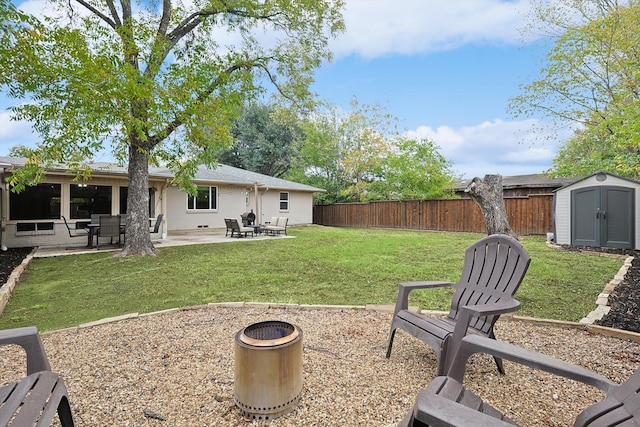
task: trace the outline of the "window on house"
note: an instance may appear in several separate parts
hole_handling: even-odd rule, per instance
[[[59,219],[61,214],[61,184],[47,184],[43,183],[33,186],[29,186],[19,193],[10,192],[10,198],[9,203],[10,209],[9,216],[11,220],[27,220],[50,219]]]
[[[125,216],[127,209],[128,187],[120,187],[119,192],[119,207],[120,205],[119,213]],[[149,217],[156,217],[155,210],[155,188],[149,188]]]
[[[217,187],[198,186],[197,190],[197,194],[195,197],[190,195],[187,196],[187,210],[217,210]]]
[[[280,192],[280,210],[283,211],[288,211],[289,209],[289,193],[287,192]]]
[[[112,198],[112,186],[102,186],[82,184],[70,184],[70,217],[73,219],[78,219],[91,218],[91,214],[111,214]]]

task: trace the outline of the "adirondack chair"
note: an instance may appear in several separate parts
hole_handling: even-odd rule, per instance
[[[26,351],[27,376],[20,380],[0,388],[0,426],[25,426],[50,426],[57,411],[61,427],[72,427],[74,423],[65,384],[59,376],[51,371],[50,366],[39,335],[35,327],[28,327],[0,331],[0,345],[19,345]]]
[[[516,239],[505,235],[490,235],[478,241],[466,250],[461,279],[456,283],[437,281],[413,282],[401,283],[389,335],[386,358],[390,357],[395,333],[397,329],[402,329],[431,346],[434,350],[438,359],[437,375],[444,375],[447,371],[451,355],[455,354],[456,347],[467,332],[495,338],[493,326],[501,314],[517,311],[520,304],[513,296],[524,278],[531,259],[528,253]],[[417,289],[436,288],[450,286],[455,288],[450,311],[447,317],[429,317],[409,310],[408,298],[411,291]],[[503,375],[504,369],[501,360],[495,357],[498,370]]]
[[[447,375],[437,377],[424,389],[420,391],[413,408],[398,425],[399,427],[446,426],[496,426],[496,427],[517,425],[514,421],[506,417],[497,410],[483,402],[480,397],[464,388],[462,383],[468,358],[475,353],[484,353],[579,382],[598,388],[606,393],[605,399],[588,407],[578,415],[573,425],[581,427],[640,426],[640,368],[628,380],[619,385],[603,376],[580,366],[510,344],[479,336],[470,335],[463,338]]]

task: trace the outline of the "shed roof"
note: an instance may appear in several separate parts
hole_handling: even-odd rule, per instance
[[[299,191],[306,192],[325,192],[326,190],[319,188],[246,170],[222,164],[218,164],[216,168],[210,169],[203,165],[199,166],[193,181],[197,183],[228,184],[250,186],[257,185],[262,188]],[[89,165],[95,175],[119,175],[124,177],[128,175],[128,167],[105,162],[96,162]],[[10,170],[24,166],[27,159],[19,157],[0,157],[0,167]],[[174,175],[167,167],[149,167],[149,178],[173,179]],[[68,173],[68,168],[64,164],[60,164],[48,169],[49,172],[58,173]]]
[[[611,176],[628,182],[636,185],[640,184],[640,181],[635,180],[628,178],[622,177],[618,175],[609,172],[603,171],[599,171],[583,178],[574,180],[573,182],[568,183],[560,188],[553,191],[561,190],[583,181],[584,181],[593,177],[601,174]]]

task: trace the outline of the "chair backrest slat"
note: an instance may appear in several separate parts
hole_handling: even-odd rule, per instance
[[[496,302],[506,299],[512,299],[522,281],[530,263],[530,256],[517,240],[505,235],[490,235],[480,240],[465,251],[465,258],[461,277],[455,286],[456,290],[452,299],[451,308],[448,318],[457,319],[459,308],[463,306]],[[488,333],[497,319],[494,315],[472,319],[470,326],[483,332]]]

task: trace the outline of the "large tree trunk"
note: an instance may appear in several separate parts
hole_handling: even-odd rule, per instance
[[[136,255],[156,255],[157,252],[151,241],[149,227],[149,202],[148,179],[148,162],[149,158],[148,154],[142,153],[133,144],[130,148],[128,171],[129,177],[127,203],[126,236],[124,249],[118,254],[119,256]]]
[[[497,234],[505,234],[515,238],[519,238],[515,232],[513,232],[509,224],[503,198],[502,175],[485,175],[484,180],[476,177],[469,183],[465,190],[469,194],[471,198],[477,202],[482,211],[488,235]]]

